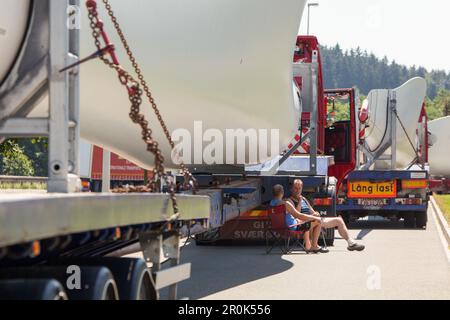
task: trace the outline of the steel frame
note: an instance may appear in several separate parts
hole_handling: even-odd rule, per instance
[[[190,278],[191,268],[191,263],[180,264],[180,235],[176,232],[169,232],[162,234],[157,231],[152,231],[141,235],[140,242],[146,262],[152,263],[152,282],[155,300],[160,300],[160,290],[167,287],[169,291],[169,300],[177,300],[178,283],[182,281]],[[170,264],[169,268],[163,269],[162,266],[166,262]]]
[[[397,118],[395,117],[397,100],[396,99],[396,93],[393,89],[388,91],[389,101],[387,107],[389,112],[388,113],[387,125],[388,127],[388,133],[385,137],[377,151],[374,153],[370,152],[366,142],[361,146],[361,150],[366,158],[366,162],[357,169],[359,170],[369,170],[377,161],[381,160],[390,161],[391,166],[391,170],[396,170],[396,156],[397,148],[396,144],[397,126]],[[390,147],[391,149],[391,154],[384,157],[383,156]]]
[[[79,71],[76,67],[66,74],[59,71],[67,65],[78,60],[79,52],[79,29],[70,30],[68,23],[70,9],[79,6],[79,0],[67,0],[53,1],[45,1],[33,2],[30,18],[30,26],[21,52],[15,67],[0,89],[0,138],[49,137],[49,169],[48,192],[57,193],[70,193],[76,191],[76,184],[79,174],[78,155],[79,135]],[[49,113],[48,118],[33,119],[26,117],[41,101],[47,92],[49,97]]]

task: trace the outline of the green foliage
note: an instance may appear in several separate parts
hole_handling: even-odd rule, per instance
[[[48,138],[34,138],[32,139],[20,139],[16,141],[19,146],[23,149],[27,157],[31,160],[36,176],[44,177],[48,176]]]
[[[430,120],[439,119],[437,118],[445,117],[450,115],[450,91],[448,90],[440,90],[438,94],[434,100],[428,99],[427,104],[427,113],[429,117]]]
[[[0,146],[0,158],[3,166],[0,169],[0,174],[9,175],[38,176],[44,177],[48,175],[48,138],[35,138],[31,139],[9,139]]]
[[[328,111],[327,109],[329,125],[331,120],[332,123],[336,122],[343,121],[349,121],[350,119],[350,108],[348,102],[344,101],[340,101],[336,100],[334,104],[330,103],[328,105]]]
[[[338,44],[334,47],[321,47],[321,53],[323,66],[324,82],[326,88],[346,88],[356,86],[361,90],[361,102],[371,90],[376,89],[395,88],[412,78],[419,76],[425,78],[428,84],[427,114],[431,120],[450,115],[450,75],[444,71],[429,71],[422,67],[418,67],[414,66],[409,68],[399,65],[394,61],[390,62],[386,56],[382,59],[377,58],[374,54],[370,54],[358,48],[354,50],[347,51],[343,51]],[[348,117],[342,105],[336,104],[336,113],[335,120],[339,121]]]
[[[354,50],[347,51],[343,51],[338,44],[334,47],[321,47],[321,53],[325,86],[327,88],[344,88],[356,86],[361,90],[361,93],[366,94],[373,89],[378,89],[395,88],[401,85],[408,80],[417,76],[425,78],[428,83],[428,96],[433,100],[443,90],[450,90],[450,75],[444,71],[434,70],[430,72],[424,68],[414,66],[409,68],[398,64],[394,61],[390,62],[386,56],[382,59],[377,58],[374,54],[370,54],[358,48]]]
[[[336,104],[335,121],[349,121],[350,119],[350,109],[348,104],[340,103],[340,102]]]
[[[21,176],[33,176],[35,173],[32,162],[27,156],[22,148],[13,140],[8,140],[0,145],[0,174],[4,175]]]
[[[46,183],[34,182],[26,182],[18,183],[20,182],[15,183],[9,182],[3,182],[5,183],[0,183],[0,190],[43,190],[47,189],[47,185]]]
[[[441,209],[448,222],[450,223],[450,195],[434,195],[435,199],[437,203]]]

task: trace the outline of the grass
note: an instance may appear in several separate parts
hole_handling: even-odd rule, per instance
[[[48,187],[46,183],[38,182],[3,182],[1,183],[0,184],[0,190],[44,190]]]
[[[436,201],[448,222],[450,225],[450,195],[434,195]]]

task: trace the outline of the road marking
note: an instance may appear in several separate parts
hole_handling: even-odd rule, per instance
[[[433,218],[435,223],[436,229],[437,229],[439,238],[441,242],[448,261],[450,264],[450,252],[449,248],[448,243],[444,235],[438,220],[437,213],[435,210],[434,204],[431,200],[432,204],[431,209]]]

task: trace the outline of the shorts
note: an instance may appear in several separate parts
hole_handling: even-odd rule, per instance
[[[308,222],[306,223],[305,223],[299,226],[297,226],[295,230],[292,231],[302,232],[306,232],[310,230],[311,228],[311,224],[312,223]]]

